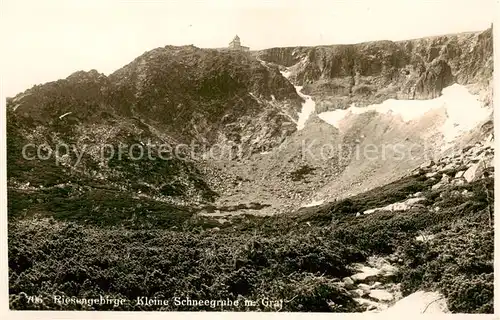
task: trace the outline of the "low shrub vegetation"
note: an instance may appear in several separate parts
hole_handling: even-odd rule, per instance
[[[492,201],[493,179],[489,178],[459,187],[451,187],[441,195],[430,189],[430,183],[419,176],[414,176],[351,198],[313,208],[305,208],[289,214],[271,217],[240,215],[223,224],[213,219],[197,216],[195,211],[138,198],[95,189],[74,193],[74,188],[27,194],[11,191],[9,197],[9,282],[10,304],[11,309],[123,310],[215,310],[206,306],[145,306],[136,304],[138,297],[147,296],[171,301],[175,298],[237,300],[242,303],[223,310],[343,312],[362,311],[339,283],[343,277],[351,275],[350,264],[364,261],[371,255],[395,255],[399,257],[399,272],[396,276],[405,296],[419,289],[437,290],[445,294],[451,312],[470,313],[493,313],[493,230],[489,223],[489,207]],[[380,212],[356,217],[357,212],[403,200],[411,193],[422,191],[427,199],[426,206],[414,208],[404,212]],[[124,305],[59,305],[51,299],[55,295],[86,297],[106,296],[127,299]],[[424,233],[433,234],[433,240],[417,242],[416,237]],[[42,303],[28,303],[26,296],[42,296]],[[284,302],[274,305],[259,303],[263,298]],[[466,189],[473,193],[473,197],[455,193]],[[253,305],[244,304],[245,300],[258,302]],[[449,197],[446,192],[458,195]]]

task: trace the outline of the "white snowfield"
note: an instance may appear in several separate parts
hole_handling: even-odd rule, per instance
[[[297,130],[302,130],[305,126],[305,124],[308,119],[315,109],[315,103],[313,99],[308,95],[303,94],[301,91],[303,87],[301,86],[294,86],[298,95],[304,99],[305,101],[306,102],[302,103],[302,108],[298,115],[299,117],[297,123]],[[284,77],[288,79],[292,72],[287,69],[286,71],[281,71],[281,73]]]
[[[324,200],[313,200],[313,201],[307,204],[302,206],[303,207],[311,207],[318,206],[324,203]]]
[[[440,97],[429,100],[403,100],[389,99],[379,104],[370,105],[366,107],[359,108],[354,105],[345,110],[338,110],[320,113],[318,117],[327,123],[339,129],[340,122],[349,115],[356,115],[368,112],[376,112],[400,117],[405,122],[417,120],[423,116],[428,112],[435,109],[444,108],[447,115],[447,119],[442,128],[445,142],[451,142],[461,134],[472,129],[478,124],[489,116],[492,110],[482,106],[477,96],[473,95],[463,86],[456,84],[451,85],[451,86],[444,88]]]
[[[306,122],[315,109],[315,103],[313,99],[309,96],[304,94],[301,92],[302,88],[302,86],[294,86],[297,92],[305,101],[302,105],[302,108],[300,114],[299,112],[299,116],[297,124],[297,130],[302,130],[304,127]]]
[[[442,295],[437,292],[432,292],[418,291],[398,301],[392,306],[382,312],[381,314],[388,314],[405,316],[413,314],[438,314],[449,313],[446,301]]]

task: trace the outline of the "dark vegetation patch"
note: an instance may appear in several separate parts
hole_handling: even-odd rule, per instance
[[[493,313],[493,289],[494,261],[493,257],[494,243],[493,229],[484,228],[485,220],[476,222],[472,221],[460,221],[436,234],[435,241],[428,243],[414,241],[407,244],[403,249],[404,265],[400,271],[403,294],[408,294],[420,289],[439,290],[447,297],[449,309],[453,312],[466,313]]]
[[[63,307],[53,304],[50,298],[54,294],[84,297],[107,295],[135,300],[139,296],[162,297],[166,299],[188,296],[192,299],[237,299],[242,297],[257,300],[263,298],[292,300],[285,304],[283,310],[320,311],[330,311],[328,301],[338,302],[338,311],[352,311],[357,307],[347,293],[334,284],[334,278],[348,275],[345,247],[333,239],[325,240],[326,233],[318,229],[314,233],[304,234],[296,233],[287,237],[247,233],[238,234],[222,232],[179,232],[164,230],[133,230],[121,228],[94,228],[71,223],[62,223],[52,219],[42,220],[23,220],[10,225],[9,248],[10,288],[11,308],[18,309],[71,309],[75,306]],[[20,292],[30,295],[40,295],[44,297],[44,304],[28,305]],[[134,300],[119,310],[158,310],[158,307],[136,307]],[[212,310],[208,308],[179,307],[170,306],[167,310]],[[262,306],[247,309],[244,305],[236,310],[273,310]],[[112,308],[104,306],[98,309]]]
[[[308,175],[312,174],[316,169],[307,165],[302,165],[300,168],[290,173],[290,178],[291,176],[292,181],[301,181]]]
[[[134,193],[141,192],[153,197],[175,197],[192,198],[196,192],[204,201],[212,201],[218,196],[207,184],[203,175],[192,161],[180,159],[161,151],[161,146],[155,144],[142,149],[129,147],[133,145],[145,146],[141,139],[154,141],[158,139],[142,127],[145,125],[138,121],[128,122],[124,120],[120,124],[111,122],[107,123],[109,131],[116,128],[122,133],[117,134],[113,143],[106,143],[88,138],[85,143],[77,143],[78,135],[70,124],[57,122],[48,124],[44,127],[31,125],[27,119],[7,109],[7,177],[10,185],[28,183],[32,187],[50,187],[69,182],[83,186],[94,185]],[[41,154],[48,160],[42,159],[36,155],[37,148],[44,145],[52,150]],[[64,165],[61,159],[63,154],[70,160]],[[100,136],[88,127],[89,135]],[[56,150],[60,153],[61,158],[56,159]],[[78,159],[75,148],[82,157]],[[66,144],[70,149],[64,148],[62,143]],[[27,139],[28,132],[33,136]]]
[[[60,220],[83,223],[105,227],[110,226],[125,226],[132,229],[156,227],[161,228],[179,227],[193,216],[193,210],[186,207],[178,206],[141,197],[133,196],[129,193],[112,188],[96,187],[83,190],[78,186],[63,186],[38,191],[18,190],[8,190],[9,217],[24,217],[28,215],[40,217],[51,217]]]

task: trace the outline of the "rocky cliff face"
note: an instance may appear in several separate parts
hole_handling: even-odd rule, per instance
[[[382,102],[387,99],[430,99],[439,96],[443,88],[454,83],[470,86],[473,90],[484,95],[484,100],[491,104],[491,94],[490,81],[493,69],[493,47],[492,28],[483,32],[456,34],[396,42],[388,41],[379,41],[348,45],[336,45],[330,46],[274,48],[260,51],[255,54],[262,60],[276,64],[290,72],[292,82],[304,86],[303,92],[312,95],[317,103],[318,111],[345,109],[353,103],[359,106]]]

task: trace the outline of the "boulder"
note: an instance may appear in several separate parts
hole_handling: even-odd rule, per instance
[[[484,156],[491,156],[495,153],[494,152],[493,150],[488,148],[489,149],[485,149],[484,152]]]
[[[432,166],[433,164],[434,166],[434,161],[430,160],[425,162],[419,167],[422,169],[428,168]]]
[[[441,169],[441,171],[446,171],[451,170],[455,168],[455,164],[454,163],[450,163],[448,164]]]
[[[451,184],[455,186],[461,186],[465,184],[465,181],[462,179],[454,179]]]
[[[466,170],[463,177],[467,182],[471,182],[476,180],[480,178],[482,174],[482,170],[480,164],[478,163],[476,164],[474,164]]]
[[[360,272],[353,275],[351,277],[354,282],[368,282],[377,280],[380,274],[380,270],[378,269],[366,266],[361,266],[357,268]]]
[[[436,190],[442,187],[444,185],[440,182],[438,183],[433,185],[431,189],[434,190]]]
[[[461,156],[462,157],[455,158],[454,161],[455,166],[457,166],[457,167],[461,165],[463,162],[464,158]]]
[[[461,194],[460,191],[456,190],[452,190],[449,194],[449,196],[455,198],[460,197]]]
[[[467,146],[462,149],[462,153],[467,153],[474,147],[470,146]]]
[[[425,176],[426,178],[430,178],[433,177],[439,173],[436,172],[428,172],[430,173],[426,173]]]
[[[361,298],[362,297],[366,295],[365,291],[361,289],[355,289],[351,291],[352,295],[355,297]]]
[[[465,197],[471,197],[475,194],[472,192],[469,192],[471,191],[465,189],[465,190],[462,191],[461,195]]]
[[[342,279],[342,283],[343,282],[346,289],[353,290],[357,288],[354,286],[354,282],[352,278],[350,277],[346,277]]]
[[[443,174],[441,179],[441,183],[446,184],[450,182],[451,180],[450,176],[446,175],[448,174]]]
[[[369,297],[377,301],[381,302],[385,302],[392,301],[394,298],[394,296],[389,292],[385,290],[381,289],[374,289],[370,291]]]
[[[466,171],[460,171],[455,174],[455,178],[462,178],[465,172]]]
[[[419,241],[424,242],[429,241],[435,238],[435,235],[430,234],[428,235],[420,235],[415,238],[416,241]]]
[[[397,273],[398,268],[394,266],[389,264],[384,264],[380,269],[383,275],[383,276],[387,277],[392,276]]]
[[[361,283],[359,284],[358,285],[358,289],[363,291],[364,292],[368,294],[372,288],[367,284]]]
[[[366,307],[367,312],[368,311],[375,310],[385,310],[387,307],[384,305],[367,299],[361,298],[355,298],[354,300],[359,304],[362,306]]]

